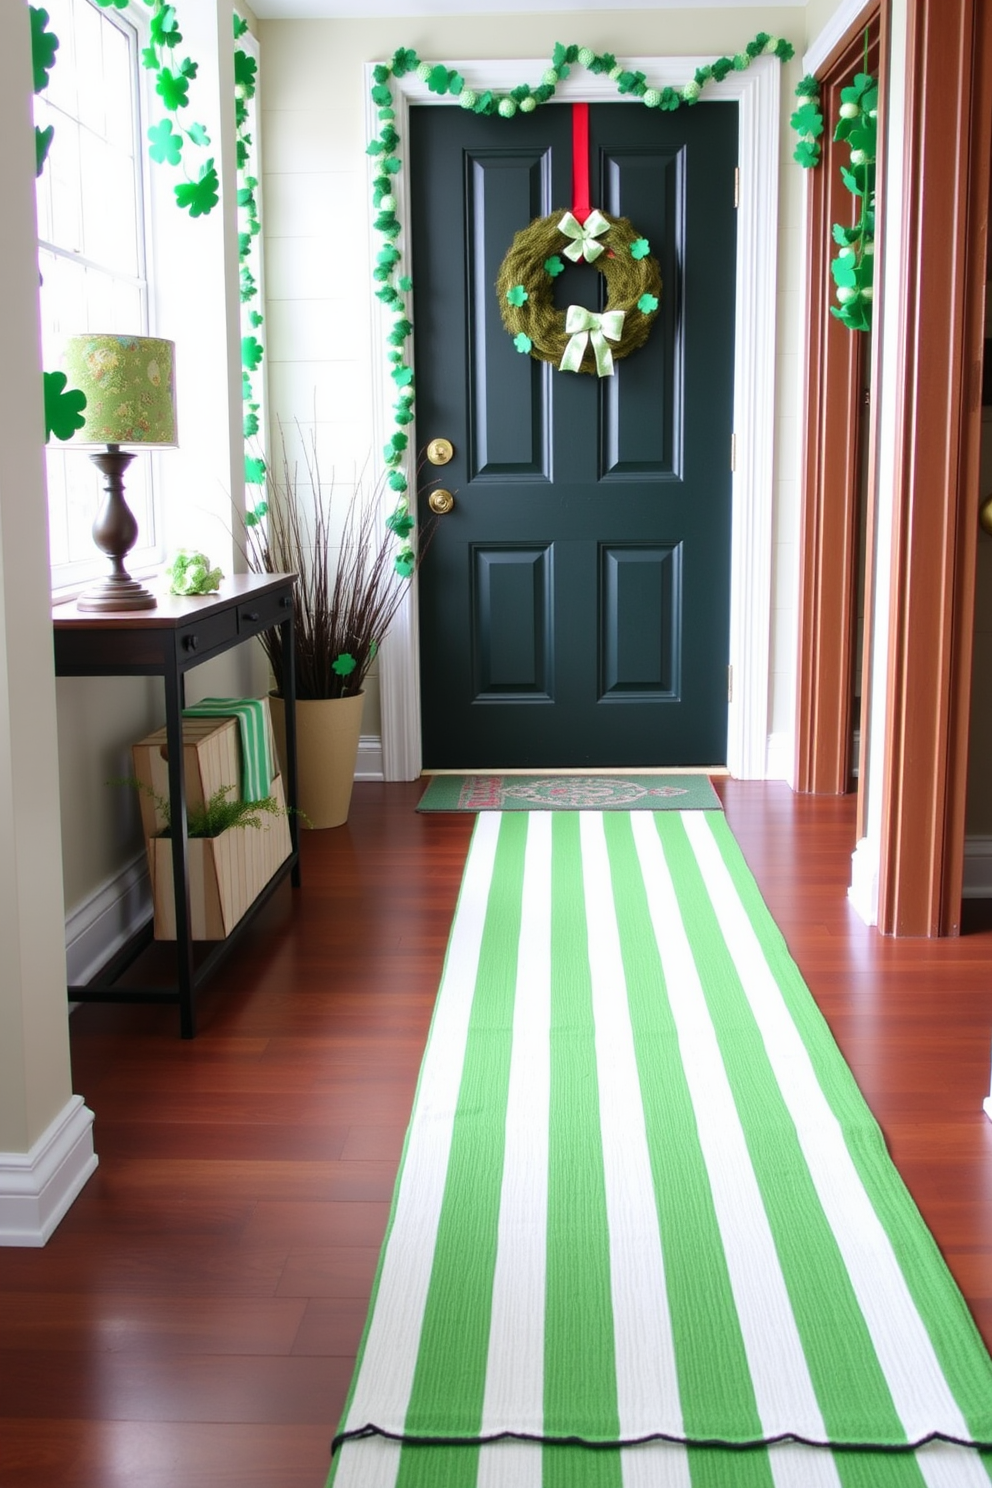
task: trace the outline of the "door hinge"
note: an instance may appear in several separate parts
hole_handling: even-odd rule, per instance
[[[730,463],[730,468],[732,473],[736,471],[736,433],[732,431],[731,438]]]
[[[734,209],[739,208],[740,192],[740,172],[739,167],[734,167]]]
[[[733,702],[733,665],[727,665],[727,697],[728,703]]]

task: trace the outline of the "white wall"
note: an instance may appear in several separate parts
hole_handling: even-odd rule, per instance
[[[30,38],[27,6],[0,7],[0,186],[5,206],[0,218],[0,303],[7,373],[0,405],[0,775],[0,1243],[40,1244],[94,1166],[90,1114],[71,1096],[62,929],[59,805],[43,462],[43,416],[38,308]],[[56,1151],[64,1182],[54,1181],[48,1158]]]
[[[549,56],[557,40],[626,55],[731,55],[763,28],[787,36],[801,56],[806,40],[805,8],[755,8],[645,12],[603,11],[571,16],[535,14],[508,24],[506,16],[278,22],[262,22],[262,151],[269,346],[268,391],[272,416],[290,425],[298,419],[317,440],[323,479],[333,469],[344,496],[352,475],[373,450],[370,395],[373,348],[369,303],[367,162],[363,63],[391,56],[398,46],[414,47],[423,59],[446,60]],[[787,126],[799,61],[783,69],[783,129],[780,179],[778,337],[772,669],[769,735],[781,743],[775,754],[791,768],[795,663],[798,533],[799,370],[802,182]],[[365,716],[364,731],[379,726],[374,689]]]

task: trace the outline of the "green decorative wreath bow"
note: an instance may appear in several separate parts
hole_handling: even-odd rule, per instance
[[[608,231],[610,223],[597,208],[589,215],[584,224],[580,223],[570,211],[565,213],[558,224],[559,230],[567,237],[573,240],[563,250],[566,257],[577,263],[584,257],[587,262],[591,263],[605,251],[604,245],[596,241],[599,236]]]
[[[566,312],[565,331],[570,337],[560,364],[560,370],[578,372],[590,340],[595,358],[597,375],[601,377],[614,375],[614,362],[608,341],[619,342],[622,335],[625,312],[621,310],[605,312],[601,314],[591,312],[580,306],[571,305]]]

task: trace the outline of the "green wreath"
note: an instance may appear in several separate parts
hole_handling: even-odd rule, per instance
[[[519,352],[559,366],[559,370],[612,375],[614,359],[626,357],[647,341],[659,306],[662,284],[659,266],[651,254],[649,241],[640,235],[629,220],[594,210],[582,225],[570,212],[557,211],[536,220],[516,234],[498,272],[497,288],[501,317]],[[553,281],[566,267],[562,256],[577,263],[584,258],[603,274],[607,284],[607,307],[600,315],[575,304],[561,311],[553,303]]]

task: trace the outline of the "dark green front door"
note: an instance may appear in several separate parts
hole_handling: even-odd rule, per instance
[[[454,508],[438,519],[418,579],[425,768],[536,768],[720,764],[726,759],[730,555],[737,111],[734,104],[700,104],[673,114],[617,102],[589,108],[593,205],[632,221],[661,263],[663,300],[648,344],[617,364],[614,377],[567,373],[520,354],[502,326],[494,285],[515,231],[571,202],[571,107],[553,104],[511,121],[481,118],[447,106],[412,109],[413,258],[418,428],[421,445],[442,436],[455,446],[452,463],[420,472],[422,525],[432,480],[454,493]],[[556,304],[605,309],[605,280],[593,267],[571,264],[555,281]]]

